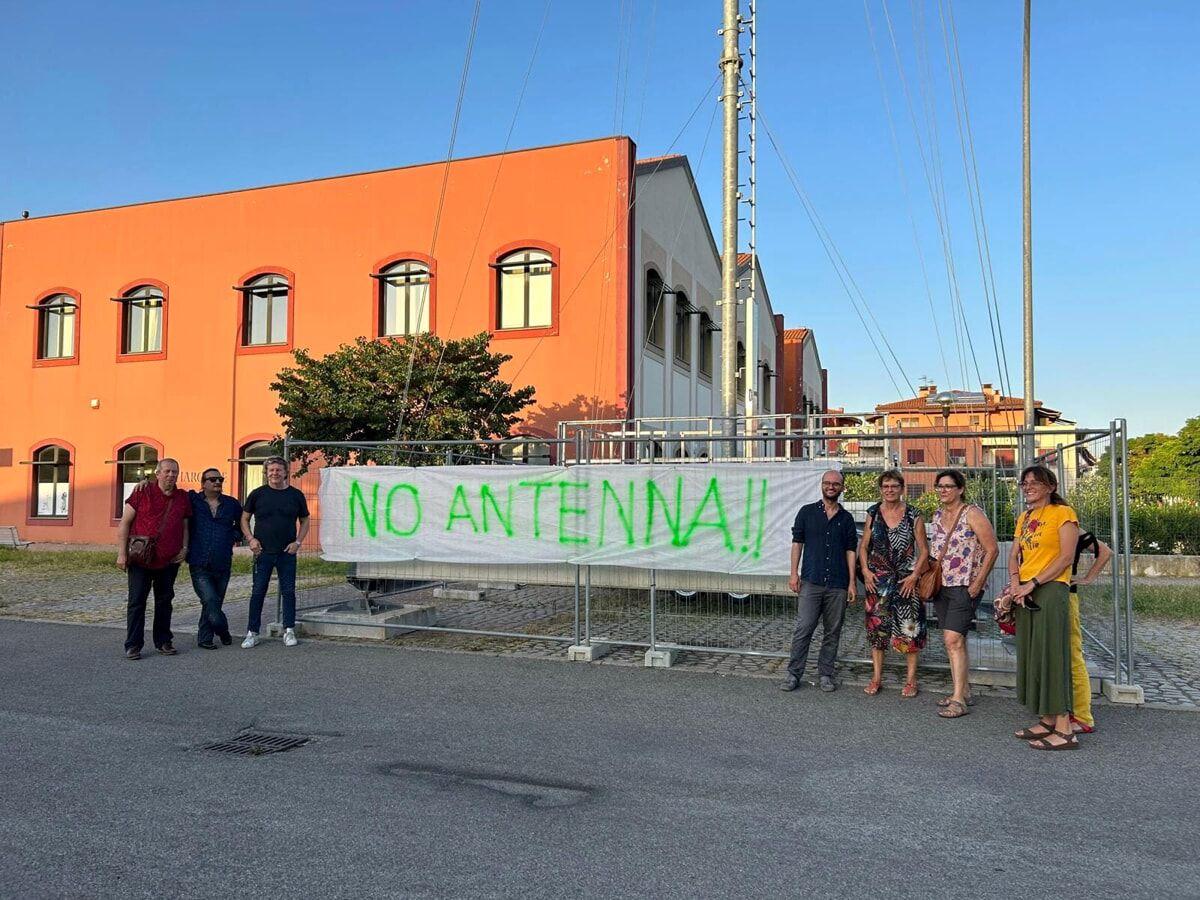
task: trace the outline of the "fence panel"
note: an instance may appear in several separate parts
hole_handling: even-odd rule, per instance
[[[980,506],[996,528],[1001,552],[967,643],[973,670],[1014,671],[1015,646],[992,621],[991,601],[1008,581],[1008,559],[1021,500],[1016,482],[1019,471],[1008,449],[1018,438],[964,429],[934,433],[915,429],[846,437],[832,429],[808,429],[796,422],[757,423],[755,433],[731,442],[715,419],[564,423],[555,439],[458,442],[286,442],[285,452],[292,461],[293,481],[308,497],[313,524],[302,552],[320,550],[319,470],[326,462],[412,465],[623,464],[648,465],[669,461],[703,463],[732,457],[748,464],[766,460],[827,458],[838,463],[847,481],[843,502],[862,527],[868,505],[878,500],[877,475],[899,464],[906,479],[906,498],[928,521],[937,504],[931,486],[947,459],[967,475],[967,500]],[[384,613],[399,608],[428,607],[430,619],[412,618],[392,628],[513,637],[559,642],[586,640],[647,647],[653,644],[783,658],[789,650],[798,599],[777,584],[747,583],[719,575],[682,584],[660,575],[653,602],[645,583],[606,576],[594,579],[587,568],[511,581],[512,573],[481,574],[476,567],[455,577],[453,566],[412,578],[381,576],[378,566],[347,566],[345,583],[306,591],[297,602],[310,620],[353,609]],[[1039,433],[1039,461],[1057,472],[1063,492],[1086,528],[1119,553],[1111,571],[1080,591],[1080,611],[1091,674],[1128,679],[1120,664],[1132,630],[1123,521],[1128,511],[1136,524],[1138,505],[1125,503],[1122,434],[1116,423],[1108,432],[1080,431],[1051,438]],[[861,605],[849,609],[840,644],[845,661],[870,660]],[[931,632],[923,664],[948,664],[930,606]]]

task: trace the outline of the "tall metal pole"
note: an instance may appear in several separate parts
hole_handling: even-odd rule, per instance
[[[739,46],[739,31],[738,0],[724,0],[723,50],[720,63],[723,74],[722,101],[724,105],[723,130],[722,317],[722,412],[726,437],[736,435],[736,413],[737,277],[736,264],[738,241],[738,98],[739,72],[742,64]],[[726,455],[736,455],[736,449],[730,441],[726,446]]]
[[[1028,433],[1025,438],[1024,456],[1027,464],[1032,463],[1035,451],[1035,392],[1033,350],[1032,228],[1031,219],[1031,149],[1030,126],[1030,40],[1031,0],[1025,0],[1024,7],[1023,75],[1022,86],[1023,150],[1023,297],[1024,427]]]
[[[758,324],[757,311],[756,194],[756,95],[757,91],[756,70],[756,0],[749,0],[747,28],[749,32],[748,159],[748,189],[747,210],[749,250],[749,273],[748,292],[745,304],[745,336],[746,354],[744,382],[744,409],[747,418],[745,432],[749,434],[756,431],[754,415],[761,410],[761,395],[759,389],[759,369],[757,333]],[[755,455],[755,446],[752,442],[747,448],[747,455]]]

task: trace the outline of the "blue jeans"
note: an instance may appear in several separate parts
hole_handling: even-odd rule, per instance
[[[215,636],[230,638],[228,622],[222,608],[230,576],[230,571],[202,566],[190,566],[189,571],[193,587],[202,604],[197,633],[197,644],[205,644],[212,643]]]
[[[272,570],[277,573],[279,590],[282,596],[283,624],[284,628],[292,628],[295,624],[296,597],[295,591],[297,556],[286,552],[272,552],[262,551],[256,559],[254,565],[252,595],[250,600],[248,630],[257,633],[261,631],[262,608],[270,582]]]

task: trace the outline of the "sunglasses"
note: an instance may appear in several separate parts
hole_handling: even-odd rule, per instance
[[[208,476],[203,480],[220,483],[223,483],[225,479],[221,476]]]

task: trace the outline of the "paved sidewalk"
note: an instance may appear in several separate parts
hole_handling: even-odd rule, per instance
[[[125,576],[115,569],[110,573],[66,577],[47,575],[17,579],[0,574],[0,617],[125,627]],[[566,587],[524,587],[509,591],[491,591],[480,601],[434,600],[431,589],[406,595],[411,602],[436,605],[440,625],[535,634],[570,636],[573,632],[574,590]],[[1136,679],[1144,690],[1147,705],[1200,711],[1200,626],[1143,619],[1135,621]],[[706,617],[678,598],[666,597],[659,611],[660,640],[722,647],[735,645],[778,655],[789,647],[792,623],[789,604],[770,601],[730,608],[725,615]],[[565,658],[565,642],[416,632],[387,643],[398,645],[539,658]],[[595,636],[645,642],[650,628],[645,596],[598,591],[594,614]],[[685,650],[675,662],[678,669],[722,675],[780,678],[785,661],[776,657]],[[974,664],[1008,672],[1016,665],[1012,640],[1000,637],[986,620],[980,632],[971,635],[969,647]],[[323,576],[300,580],[299,607],[326,600],[351,599],[360,596],[340,579]],[[940,632],[931,629],[921,677],[923,689],[936,692],[950,690]],[[194,633],[200,607],[184,568],[177,581],[173,629],[179,634]],[[869,659],[859,605],[848,610],[841,646],[844,660]],[[244,631],[250,586],[249,574],[232,578],[226,608],[234,632]],[[644,649],[620,648],[600,664],[608,665],[640,665]],[[870,671],[859,665],[843,665],[844,679],[851,684],[865,684]],[[891,653],[884,687],[899,689],[901,660]],[[1112,665],[1088,644],[1092,672],[1108,672]],[[820,634],[818,630],[806,671],[813,679]],[[268,598],[267,611],[274,610],[274,596]]]

